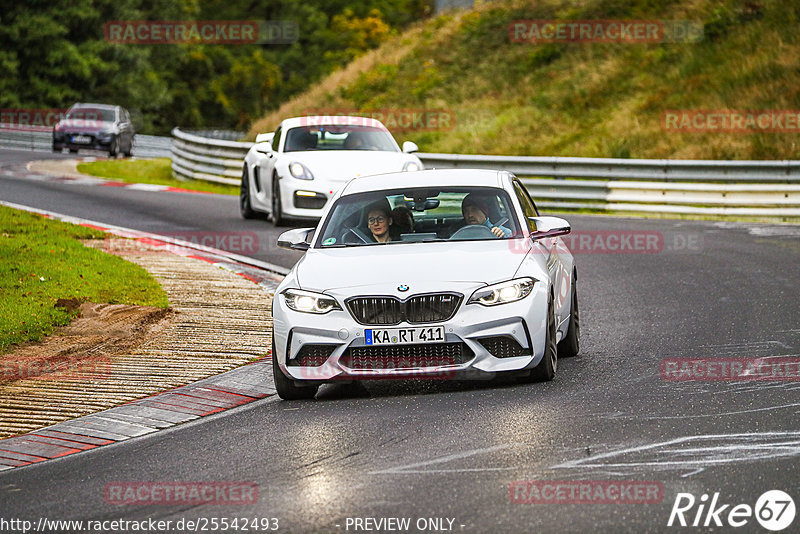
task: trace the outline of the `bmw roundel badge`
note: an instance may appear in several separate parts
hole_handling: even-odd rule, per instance
[[[404,284],[401,285],[397,287],[398,291],[403,292],[404,292],[409,290],[409,286]]]

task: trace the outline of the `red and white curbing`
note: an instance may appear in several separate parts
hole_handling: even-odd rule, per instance
[[[148,434],[186,422],[240,406],[275,394],[267,360],[260,360],[212,377],[97,413],[60,423],[26,434],[0,440],[0,471],[21,467],[77,453]],[[233,272],[269,290],[274,289],[289,269],[220,250],[171,238],[56,213],[16,204],[0,201],[2,205],[38,214],[42,216],[101,230],[117,236],[134,239],[150,246],[164,246],[166,251],[183,256],[199,259]]]
[[[47,181],[68,183],[78,185],[92,185],[125,188],[133,190],[152,192],[170,192],[200,194],[213,194],[206,191],[200,191],[177,187],[154,184],[134,183],[122,182],[84,175],[80,176],[70,175],[42,174],[31,169],[31,165],[38,162],[33,161],[26,164],[25,169],[29,177]],[[75,158],[75,161],[81,163],[93,162],[105,158],[87,157],[82,158]]]

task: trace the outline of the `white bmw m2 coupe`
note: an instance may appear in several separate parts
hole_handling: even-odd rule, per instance
[[[367,176],[349,181],[330,201],[317,228],[294,229],[280,235],[278,246],[307,251],[277,288],[273,303],[274,323],[272,357],[275,384],[281,399],[314,398],[320,383],[393,378],[480,378],[508,372],[523,381],[553,380],[560,357],[578,354],[580,324],[576,286],[577,270],[574,259],[559,236],[570,232],[570,224],[561,218],[540,216],[533,200],[519,180],[510,172],[481,170],[432,170]]]

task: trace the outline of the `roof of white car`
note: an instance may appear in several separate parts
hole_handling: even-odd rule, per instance
[[[320,115],[313,115],[315,116],[295,117],[286,119],[282,121],[281,126],[283,129],[298,127],[324,125],[343,125],[366,126],[376,127],[388,131],[384,125],[379,121],[373,118],[352,116],[342,116],[336,115],[332,116]]]
[[[106,104],[82,103],[77,103],[72,106],[74,108],[85,108],[110,109],[114,109],[119,106]]]
[[[503,187],[501,171],[493,170],[463,169],[435,169],[419,171],[390,173],[354,178],[346,185],[341,196],[365,192],[392,189],[399,187],[475,187],[479,186],[488,187]]]

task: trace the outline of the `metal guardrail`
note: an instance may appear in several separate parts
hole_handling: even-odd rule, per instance
[[[176,127],[172,131],[172,171],[180,179],[196,179],[232,185],[240,185],[244,157],[253,143],[216,139],[185,132]]]
[[[52,151],[52,130],[48,128],[22,128],[10,125],[0,124],[0,147],[48,152]],[[133,156],[143,158],[170,157],[171,137],[136,134],[134,143]]]
[[[540,207],[560,209],[591,209],[636,212],[782,217],[800,217],[800,160],[762,161],[657,160],[596,158],[499,156],[418,153],[426,168],[472,168],[508,170],[519,176]],[[173,131],[172,168],[177,176],[188,179],[200,179],[235,185],[240,183],[243,158],[253,143],[215,140],[187,133],[175,127]]]

